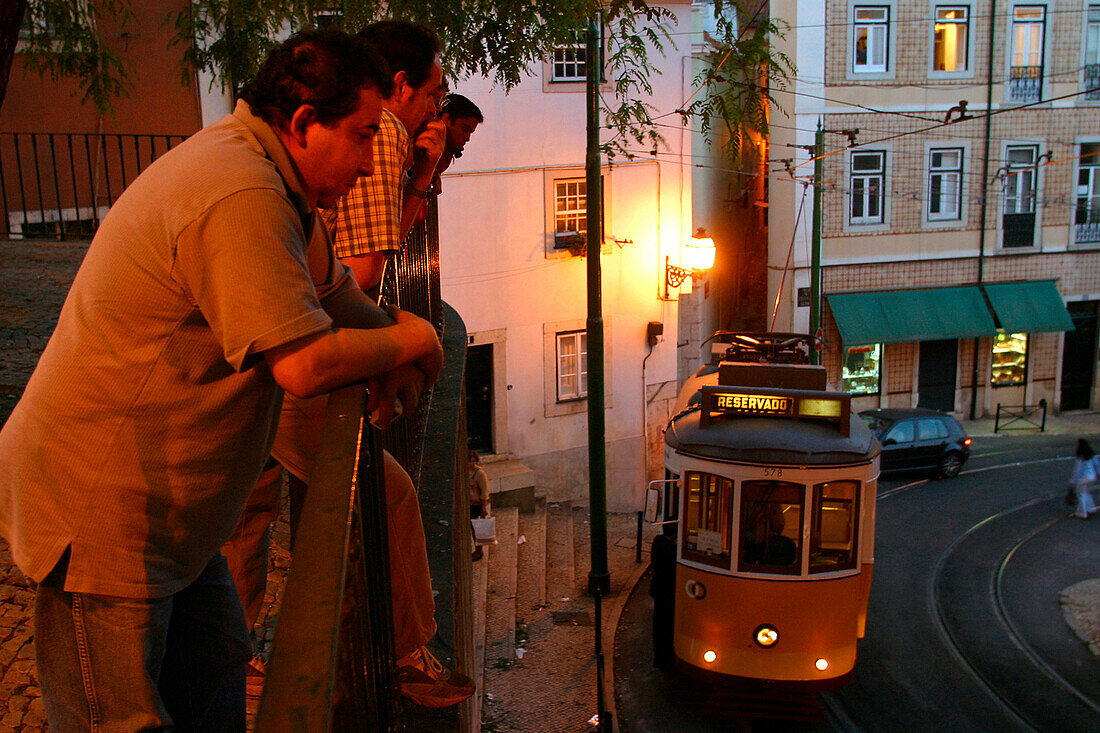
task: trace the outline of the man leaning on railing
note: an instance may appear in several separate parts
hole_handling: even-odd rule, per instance
[[[283,390],[304,398],[361,380],[376,380],[372,393],[387,415],[398,396],[408,407],[439,373],[442,351],[433,326],[407,312],[388,315],[365,297],[346,268],[335,259],[316,207],[330,205],[373,167],[371,140],[379,128],[383,99],[392,92],[392,79],[369,46],[341,32],[302,32],[274,49],[232,115],[194,135],[143,172],[113,206],[86,253],[54,333],[22,398],[0,433],[0,527],[21,570],[38,585],[35,616],[38,674],[51,729],[245,729],[245,666],[251,654],[243,612],[219,548],[228,537],[268,455]]]

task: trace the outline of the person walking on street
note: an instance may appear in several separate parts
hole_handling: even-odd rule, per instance
[[[1069,482],[1076,496],[1077,501],[1074,516],[1082,519],[1086,519],[1097,510],[1091,491],[1097,480],[1097,459],[1089,443],[1081,437],[1077,442],[1074,467]]]

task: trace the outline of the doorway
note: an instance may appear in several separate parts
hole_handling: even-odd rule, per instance
[[[1091,395],[1095,364],[1097,356],[1097,311],[1095,302],[1079,302],[1066,304],[1075,329],[1065,333],[1064,339],[1060,407],[1062,411],[1085,409],[1091,408]]]
[[[918,407],[950,412],[954,411],[958,351],[958,339],[948,339],[946,340],[924,341],[920,342],[919,354],[918,391]]]
[[[484,454],[493,454],[493,344],[467,346],[465,381],[468,447]]]

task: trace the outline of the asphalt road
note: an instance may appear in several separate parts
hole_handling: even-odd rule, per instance
[[[861,640],[854,678],[848,686],[820,697],[825,721],[817,723],[745,723],[716,690],[664,676],[650,666],[650,602],[644,577],[623,611],[616,639],[615,675],[620,731],[767,731],[1100,731],[1100,663],[1072,633],[1063,619],[1057,597],[1060,590],[1082,580],[1100,577],[1100,515],[1091,521],[1072,520],[1062,500],[1075,440],[1072,435],[1026,435],[975,439],[974,452],[958,478],[940,481],[920,475],[888,475],[880,479],[876,526],[876,562],[865,639]]]
[[[975,440],[975,454],[957,479],[933,482],[917,476],[890,476],[880,482],[876,527],[876,566],[869,607],[867,636],[861,643],[854,682],[827,698],[836,729],[878,731],[962,730],[973,731],[1100,731],[1100,664],[1064,624],[1057,592],[1077,582],[1100,576],[1100,521],[1072,520],[1062,500],[1071,463],[1075,437],[1050,435]]]

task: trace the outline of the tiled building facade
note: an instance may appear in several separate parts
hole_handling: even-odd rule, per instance
[[[858,408],[927,406],[975,416],[992,414],[998,406],[1046,403],[1053,409],[1085,409],[1097,407],[1097,305],[1100,301],[1100,2],[1083,0],[941,2],[936,0],[789,0],[771,3],[771,14],[791,27],[780,45],[796,59],[799,69],[789,91],[774,94],[791,122],[772,130],[772,148],[812,146],[819,121],[825,130],[821,177],[821,324],[831,382],[856,394]],[[794,331],[810,328],[810,213],[794,214],[814,181],[809,153],[797,154],[793,176],[775,173],[770,202],[771,263],[780,262],[795,242],[794,288],[773,277],[773,294]],[[960,288],[978,299],[961,300]]]

